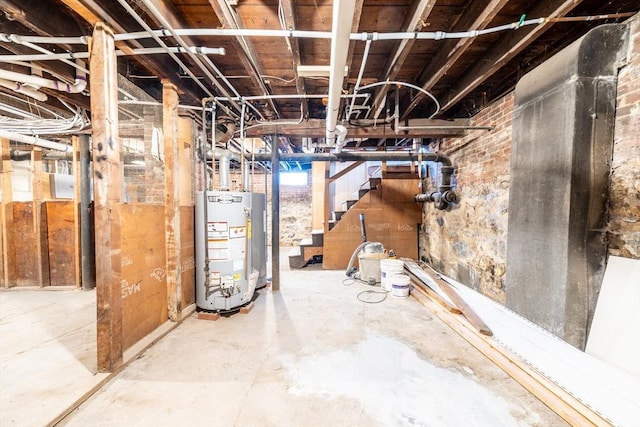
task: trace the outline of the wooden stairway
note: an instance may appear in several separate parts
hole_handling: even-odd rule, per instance
[[[324,230],[313,230],[310,238],[301,240],[299,246],[293,249],[289,254],[289,265],[291,269],[295,269],[303,267],[316,257],[321,257],[323,254],[324,234]]]
[[[312,237],[309,239],[304,239],[300,241],[299,247],[293,248],[289,255],[289,264],[290,268],[301,268],[305,266],[314,259],[323,258],[324,238],[324,230],[312,230]],[[332,212],[331,217],[328,222],[328,230],[331,230],[354,205],[372,189],[377,189],[381,184],[381,178],[370,178],[368,182],[369,188],[360,188],[354,195],[358,199],[344,201],[342,204],[342,210]]]
[[[369,178],[369,188],[361,188],[353,195],[354,199],[342,202],[341,210],[332,212],[324,230],[313,230],[311,239],[303,239],[298,247],[293,249],[289,256],[289,268],[302,268],[312,260],[322,257],[323,269],[339,269],[346,268],[353,251],[362,241],[359,218],[360,213],[365,214],[365,221],[368,240],[380,242],[388,249],[393,248],[398,255],[416,259],[418,255],[418,226],[422,219],[422,207],[412,200],[418,189],[418,175],[404,170],[390,172],[384,169],[382,178]]]

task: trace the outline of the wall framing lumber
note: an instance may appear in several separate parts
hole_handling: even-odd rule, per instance
[[[163,85],[163,124],[164,146],[164,159],[165,171],[164,175],[165,193],[165,216],[164,214],[167,296],[168,314],[170,320],[177,322],[181,313],[182,300],[181,259],[180,261],[181,247],[180,233],[181,229],[179,204],[180,196],[180,183],[179,174],[180,164],[178,148],[178,98],[176,86],[164,80]]]
[[[44,189],[43,185],[44,181],[44,176],[42,164],[42,149],[36,146],[31,153],[32,185],[32,194],[33,196],[32,207],[33,232],[34,232],[36,248],[35,257],[32,264],[36,267],[37,279],[36,285],[41,287],[50,286],[49,253],[47,234],[47,220],[46,211],[44,211]]]
[[[7,288],[11,287],[12,268],[14,264],[9,262],[9,254],[13,251],[10,251],[8,236],[9,221],[7,209],[13,199],[12,176],[12,166],[10,158],[10,142],[8,139],[0,138],[0,188],[2,196],[2,203],[0,203],[0,247],[2,250],[2,259],[0,263],[0,274],[1,286]]]
[[[592,426],[606,426],[611,424],[559,386],[548,379],[524,362],[521,358],[502,346],[493,338],[482,334],[462,316],[452,313],[435,301],[419,292],[412,292],[411,296],[477,349],[500,368],[571,425]]]
[[[117,84],[117,68],[113,31],[105,24],[100,22],[94,27],[90,66],[91,103],[93,135],[95,226],[96,254],[97,322],[97,363],[99,372],[113,372],[123,364],[123,344],[121,280],[121,251],[122,168],[120,161],[120,144],[118,135]]]

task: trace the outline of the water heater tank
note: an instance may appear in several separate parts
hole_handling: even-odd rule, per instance
[[[196,242],[196,305],[199,309],[209,311],[226,311],[245,305],[253,299],[255,289],[266,285],[266,198],[264,194],[244,192],[208,191],[205,198],[202,192],[196,194],[195,236]]]

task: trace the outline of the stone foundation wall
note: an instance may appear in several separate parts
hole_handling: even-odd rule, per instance
[[[280,186],[280,246],[297,246],[302,239],[310,238],[312,229],[312,197],[311,182],[306,186]],[[251,181],[251,190],[255,192],[265,193],[265,179],[267,182],[267,241],[271,244],[271,238],[272,198],[271,173],[265,175],[263,170],[257,168]],[[234,180],[237,185],[241,185],[242,181],[239,171],[232,170],[230,182],[234,188]]]
[[[423,211],[423,228],[420,238],[420,254],[444,273],[502,303],[505,299],[506,243],[508,215],[509,173],[511,145],[511,125],[514,101],[512,93],[486,108],[471,119],[471,125],[494,125],[493,131],[472,131],[464,138],[443,139],[433,149],[451,156],[456,166],[455,178],[461,198],[461,204],[448,212],[437,211],[431,204],[425,204]],[[629,20],[630,33],[627,60],[621,67],[618,78],[615,131],[609,202],[609,220],[608,225],[609,255],[640,259],[640,14]]]
[[[432,149],[450,155],[456,166],[455,176],[462,203],[449,211],[438,211],[431,202],[423,206],[423,229],[420,235],[420,256],[425,258],[443,273],[464,283],[500,302],[504,302],[504,283],[506,260],[506,246],[509,182],[509,166],[511,142],[511,124],[514,101],[512,93],[488,107],[471,119],[471,126],[496,126],[492,131],[471,130],[466,137],[445,139]]]

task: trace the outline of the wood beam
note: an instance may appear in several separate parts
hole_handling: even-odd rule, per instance
[[[393,53],[389,56],[389,60],[385,65],[385,70],[383,75],[379,76],[379,81],[391,80],[395,80],[397,76],[408,56],[415,40],[406,39],[400,41]],[[415,6],[413,12],[405,22],[402,28],[404,32],[412,32],[421,31],[425,26],[436,2],[432,0],[420,0]],[[384,85],[376,95],[372,104],[375,109],[373,117],[378,118],[384,109],[385,105],[384,99],[389,89],[389,85]]]
[[[292,58],[292,64],[295,76],[296,88],[298,94],[306,94],[306,89],[304,79],[298,75],[298,67],[301,63],[300,48],[298,40],[296,37],[286,39]],[[283,9],[286,28],[292,30],[296,30],[297,28],[295,16],[296,16],[295,6],[293,0],[283,0],[281,3]],[[303,117],[307,118],[309,114],[308,101],[306,100],[302,100],[302,113]]]
[[[83,19],[94,27],[99,22],[108,22],[112,29],[116,33],[126,33],[130,31],[121,25],[107,10],[93,0],[59,0],[76,13]],[[176,74],[167,70],[175,70],[174,62],[162,59],[154,59],[150,56],[144,55],[138,55],[132,58],[144,68],[161,79],[168,79],[179,88],[183,87],[180,77]],[[115,43],[118,49],[125,51],[146,47],[136,39],[128,42],[119,41]],[[190,102],[199,102],[200,96],[193,93],[184,91],[180,89],[179,94],[188,96]]]
[[[463,136],[466,132],[465,127],[469,123],[467,119],[441,120],[437,119],[415,119],[401,123],[410,129],[397,132],[389,125],[382,125],[374,126],[372,121],[371,126],[366,127],[362,127],[350,125],[346,126],[348,138],[419,138],[453,136]],[[298,124],[282,124],[277,127],[279,136],[305,137],[323,138],[326,133],[325,121],[321,119],[310,119]],[[260,137],[269,134],[269,129],[274,127],[257,127],[247,130],[247,137]],[[412,129],[411,126],[417,126]]]
[[[176,87],[168,82],[163,82],[163,122],[164,150],[165,222],[165,251],[168,315],[170,320],[176,322],[181,321],[182,303],[182,289],[180,256],[181,252],[179,199],[180,195],[179,175],[178,112],[178,98]]]
[[[461,39],[449,39],[443,42],[441,47],[435,57],[422,72],[418,80],[422,82],[422,88],[428,91],[441,79],[474,42],[476,38],[470,37]],[[482,2],[477,1],[470,3],[469,7],[463,13],[461,17],[453,28],[453,32],[473,30],[480,30],[486,28],[500,11],[508,2],[508,0],[492,0],[486,5]],[[423,93],[419,92],[412,100],[408,107],[403,113],[403,118],[408,117],[409,113],[427,96]]]
[[[533,27],[520,29],[507,33],[482,56],[482,60],[472,66],[450,91],[451,95],[441,106],[441,112],[446,111],[484,82],[532,43],[554,24],[550,22],[546,22]],[[552,2],[538,2],[530,12],[529,16],[539,16],[555,18],[563,17],[580,4],[581,0],[557,0]]]
[[[362,12],[364,4],[364,0],[356,0],[354,8],[354,17],[351,30],[352,33],[355,33],[359,31],[359,26],[362,15]],[[351,71],[356,43],[350,41],[347,56],[346,65],[348,68],[349,72]]]
[[[6,288],[11,287],[11,283],[15,275],[15,267],[13,262],[10,262],[10,253],[13,253],[8,237],[9,219],[7,211],[13,200],[12,167],[10,156],[10,142],[8,139],[0,138],[0,188],[2,196],[2,203],[0,203],[0,225],[2,257],[2,286]]]
[[[113,372],[123,364],[123,321],[121,288],[122,266],[121,218],[122,200],[122,167],[120,161],[121,149],[118,132],[117,87],[116,57],[113,31],[103,23],[98,22],[94,28],[91,54],[90,69],[93,145],[95,225],[96,257],[97,319],[97,359],[99,372]]]
[[[237,36],[232,43],[234,50],[238,52],[239,58],[245,70],[248,74],[256,87],[260,88],[264,95],[270,95],[271,92],[260,76],[264,74],[260,67],[260,64],[255,53],[252,43],[241,36]],[[235,12],[231,10],[226,0],[208,0],[218,18],[224,28],[237,29],[241,29],[240,20]],[[280,118],[280,112],[273,100],[269,98],[268,102],[276,118]]]
[[[78,27],[78,23],[70,18],[70,16],[64,13],[64,9],[53,7],[41,0],[21,0],[18,2],[14,0],[0,0],[0,8],[7,17],[39,35],[44,36],[59,36],[71,33],[75,34],[79,31],[84,34],[84,29]],[[70,50],[74,50],[68,45],[64,45],[65,49]],[[3,32],[8,32],[6,28]]]
[[[50,286],[49,262],[48,251],[47,226],[47,220],[46,215],[43,215],[44,187],[44,174],[42,162],[42,149],[35,146],[31,153],[32,193],[33,229],[36,245],[36,257],[34,264],[37,270],[37,285],[41,287]]]

